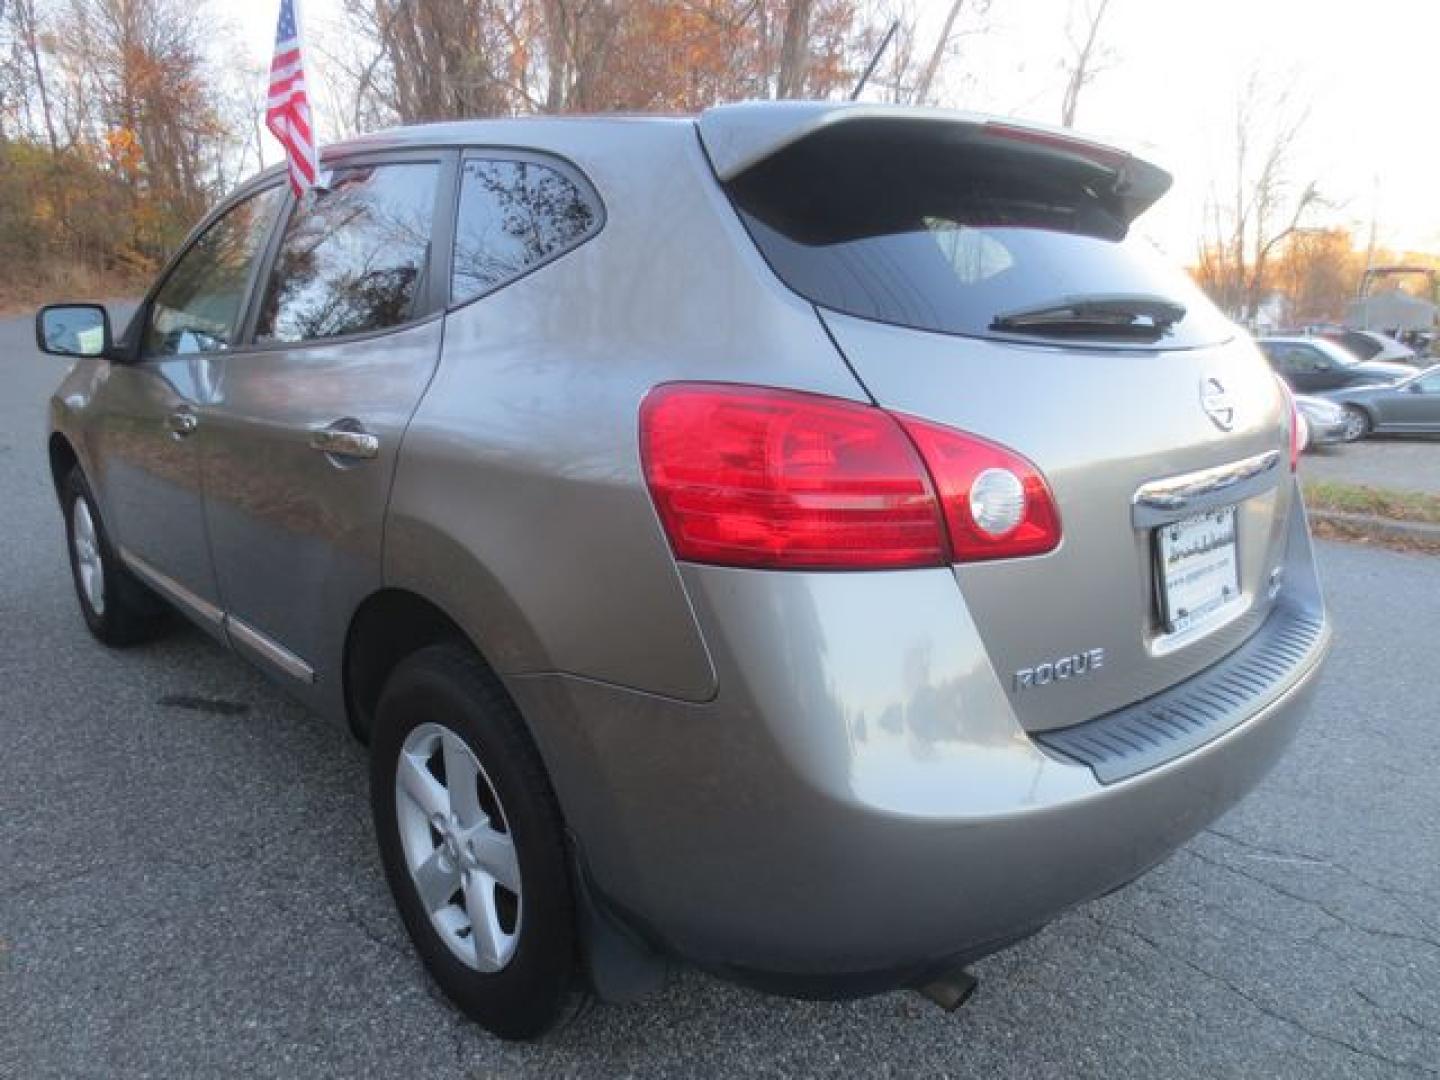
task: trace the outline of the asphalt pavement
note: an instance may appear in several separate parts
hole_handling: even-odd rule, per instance
[[[1373,436],[1360,442],[1319,448],[1307,452],[1302,459],[1302,474],[1306,479],[1336,481],[1373,487],[1440,495],[1440,436]]]
[[[588,1008],[538,1046],[503,1045],[464,1020],[439,997],[411,952],[384,885],[370,833],[363,748],[289,702],[245,665],[191,631],[127,652],[109,652],[88,637],[73,602],[44,454],[44,402],[65,367],[35,355],[24,320],[0,323],[0,1077],[407,1076],[908,1075],[998,1077],[1440,1077],[1440,559],[1326,543],[1319,552],[1337,627],[1336,646],[1310,721],[1286,761],[1249,800],[1136,885],[1068,916],[1020,947],[977,965],[980,989],[970,1005],[951,1016],[908,993],[843,1004],[802,1003],[758,995],[688,971],[639,1005]]]

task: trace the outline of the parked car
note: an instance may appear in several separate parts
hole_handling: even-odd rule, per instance
[[[1348,329],[1341,329],[1323,331],[1322,336],[1340,345],[1360,360],[1402,363],[1414,366],[1418,361],[1418,355],[1415,349],[1386,334],[1375,331]]]
[[[1355,441],[1371,433],[1392,434],[1440,434],[1440,364],[1400,381],[1376,386],[1354,387],[1328,393],[1326,397],[1342,409],[1344,416],[1344,433],[1347,441]]]
[[[41,347],[76,361],[51,402],[50,457],[84,621],[108,645],[145,638],[167,604],[369,745],[373,811],[382,863],[409,935],[438,984],[471,1016],[507,1038],[542,1033],[583,977],[605,999],[637,996],[679,959],[785,994],[838,997],[911,985],[952,1006],[974,985],[964,966],[1146,871],[1242,797],[1274,764],[1301,720],[1330,636],[1294,475],[1300,423],[1251,342],[1129,230],[1171,182],[1155,165],[1056,131],[920,109],[788,103],[721,106],[693,119],[589,118],[469,122],[405,129],[327,147],[325,185],[295,200],[274,168],[245,185],[199,224],[116,340],[101,308],[45,308],[36,321]]]
[[[1342,347],[1326,339],[1295,336],[1262,338],[1257,342],[1274,370],[1297,393],[1310,394],[1352,386],[1392,382],[1412,374],[1415,370],[1407,365],[1380,361],[1360,361]]]
[[[1347,416],[1342,407],[1333,401],[1308,395],[1295,395],[1295,402],[1306,429],[1305,448],[1332,445],[1348,441]]]

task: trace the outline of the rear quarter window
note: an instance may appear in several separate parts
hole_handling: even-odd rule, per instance
[[[472,156],[463,161],[450,289],[452,302],[460,302],[487,293],[574,248],[599,230],[603,216],[598,198],[579,175],[560,163],[523,158]]]

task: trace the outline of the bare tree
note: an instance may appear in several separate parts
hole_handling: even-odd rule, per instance
[[[803,95],[805,87],[806,66],[810,41],[810,23],[814,0],[787,0],[780,52],[780,59],[776,85],[776,98],[794,98]]]
[[[1237,99],[1233,120],[1233,165],[1229,190],[1212,190],[1207,205],[1208,235],[1199,252],[1198,279],[1220,306],[1236,318],[1253,324],[1269,287],[1271,258],[1304,223],[1307,215],[1325,203],[1314,179],[1297,183],[1292,175],[1294,158],[1308,120],[1308,110],[1293,104],[1291,86],[1271,93],[1257,72],[1248,77]]]
[[[912,104],[924,104],[928,102],[934,81],[950,44],[956,21],[966,0],[952,0],[940,32],[927,62],[920,75],[913,92]]]
[[[1100,30],[1111,0],[1083,0],[1082,28],[1077,32],[1075,25],[1076,10],[1073,6],[1067,28],[1067,36],[1071,49],[1071,55],[1065,63],[1066,85],[1061,108],[1061,123],[1066,128],[1073,127],[1082,91],[1102,69],[1103,51],[1100,45]]]
[[[518,110],[528,97],[523,78],[516,78],[524,51],[522,20],[529,15],[529,5],[517,0],[345,0],[349,29],[366,45],[367,58],[357,64],[326,50],[330,60],[338,60],[355,94],[353,126],[362,127],[361,119],[376,111],[407,123],[472,116],[508,115]]]
[[[550,112],[593,111],[612,106],[604,97],[604,76],[612,61],[621,25],[622,9],[616,0],[545,0],[543,11],[543,30],[547,70],[545,110]]]
[[[16,46],[23,51],[24,61],[29,68],[27,81],[34,87],[40,106],[46,136],[52,153],[59,149],[46,74],[40,58],[39,27],[34,0],[11,0],[8,13],[9,21],[14,33]]]
[[[902,104],[935,104],[942,95],[940,77],[957,53],[959,43],[964,37],[986,32],[990,0],[951,0],[933,42],[926,41],[922,29],[921,9],[909,0],[892,0],[875,10],[858,43],[860,54],[873,55],[888,25],[893,21],[897,29],[871,83],[880,88],[891,101]]]

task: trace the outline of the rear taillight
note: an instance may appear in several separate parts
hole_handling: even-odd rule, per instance
[[[1050,551],[1059,541],[1059,522],[1047,486],[1032,465],[1007,450],[965,434],[869,406],[819,395],[725,384],[670,384],[655,389],[642,403],[640,418],[641,454],[647,482],[673,551],[682,560],[734,566],[795,569],[861,569],[941,566],[955,559],[998,558]]]
[[[1303,420],[1293,393],[1287,384],[1276,378],[1288,410],[1288,430],[1289,462],[1292,473],[1298,471],[1298,462],[1304,447]]]
[[[1061,538],[1060,518],[1051,492],[1041,472],[1025,458],[997,444],[956,430],[903,416],[898,419],[919,448],[938,489],[942,502],[953,556],[956,561],[973,561],[1043,554],[1056,548]]]

